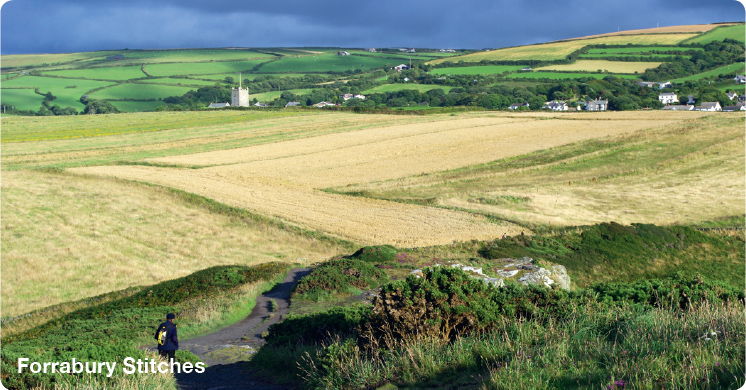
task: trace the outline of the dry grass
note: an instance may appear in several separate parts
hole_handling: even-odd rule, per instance
[[[2,172],[2,270],[0,289],[2,297],[3,316],[7,317],[63,302],[75,300],[137,285],[146,285],[183,276],[214,265],[227,264],[251,265],[271,261],[296,261],[299,257],[319,261],[340,252],[339,247],[266,225],[247,223],[207,211],[200,207],[188,205],[165,190],[131,183],[31,171]]]
[[[702,24],[700,25],[692,25],[670,26],[653,28],[621,31],[575,38],[576,39],[584,39],[602,37],[625,35],[652,34],[688,33],[698,33],[707,32],[719,26],[729,25],[731,24]]]
[[[571,64],[557,65],[553,65],[537,68],[537,70],[570,71],[585,71],[594,72],[601,70],[613,73],[644,73],[646,69],[659,67],[661,62],[629,62],[615,61],[593,60],[579,60]]]
[[[554,60],[563,59],[572,53],[588,45],[606,44],[611,45],[624,45],[628,43],[640,45],[667,44],[672,45],[697,35],[680,33],[674,34],[632,35],[614,36],[586,39],[578,39],[502,49],[485,52],[480,52],[462,56],[439,59],[428,62],[428,64],[436,64],[448,61],[455,62],[478,62],[483,60],[498,61],[531,60]]]
[[[459,117],[441,116],[425,125],[380,127],[237,149],[148,160],[157,163],[195,165],[219,165],[201,169],[185,169],[142,166],[107,166],[72,169],[73,172],[109,176],[155,183],[195,193],[229,205],[281,218],[310,228],[364,243],[386,243],[406,247],[442,244],[465,240],[494,238],[504,233],[515,234],[524,228],[511,224],[496,225],[479,216],[458,211],[318,192],[319,188],[374,182],[453,169],[487,162],[588,139],[628,133],[654,126],[673,124],[673,117],[657,114],[648,119],[631,118],[626,114],[558,116],[569,119],[586,119],[581,121],[557,119],[545,116],[478,113]]]
[[[612,137],[607,140],[612,146],[597,148],[574,145],[547,152],[546,156],[567,153],[568,157],[544,163],[541,157],[536,158],[536,163],[520,168],[491,169],[483,167],[350,187],[338,190],[360,191],[384,199],[431,199],[434,203],[530,224],[545,225],[580,225],[611,221],[622,223],[640,222],[662,224],[693,223],[724,216],[743,215],[746,196],[743,167],[746,162],[744,155],[743,115],[725,115],[680,122],[666,127],[652,128],[631,136]],[[636,113],[642,119],[657,113]],[[527,199],[523,201],[510,202],[503,199]],[[476,201],[492,198],[492,202]]]

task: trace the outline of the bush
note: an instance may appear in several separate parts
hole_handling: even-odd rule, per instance
[[[369,246],[361,248],[353,254],[347,257],[347,258],[359,260],[371,263],[383,263],[393,261],[397,255],[397,249],[390,245],[381,245],[379,246]]]
[[[342,258],[327,262],[314,269],[311,274],[302,279],[295,288],[292,298],[306,300],[321,301],[335,294],[348,294],[359,293],[359,290],[376,288],[380,283],[388,281],[386,274],[371,264],[359,260]]]
[[[269,335],[266,339],[268,343],[273,346],[298,343],[309,344],[315,344],[337,336],[343,337],[353,335],[360,323],[372,313],[372,307],[365,305],[357,305],[349,307],[335,307],[323,312],[297,316],[293,315],[288,316],[280,323],[271,325],[269,329]]]

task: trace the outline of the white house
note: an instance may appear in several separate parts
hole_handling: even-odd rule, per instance
[[[552,100],[554,101],[546,102],[543,107],[543,108],[547,108],[554,111],[565,111],[569,110],[567,104],[563,101],[558,101]]]
[[[524,107],[528,108],[529,107],[529,103],[513,103],[509,108],[509,109],[514,110]]]
[[[407,65],[405,64],[401,64],[392,68],[400,72],[403,70],[407,70],[411,68]]]
[[[346,51],[338,51],[337,54],[339,56],[346,56],[350,55],[350,53]]]
[[[346,101],[353,98],[357,98],[360,99],[365,100],[365,95],[357,94],[341,94],[343,95],[339,95],[339,99],[342,99]]]
[[[657,82],[659,89],[669,88],[673,88],[673,85],[668,81],[664,81],[666,82]]]
[[[264,103],[258,102],[254,104],[254,106],[259,107],[268,107],[268,105]]]
[[[737,76],[733,79],[739,83],[743,84],[746,83],[746,75],[735,75]]]
[[[590,101],[586,102],[585,109],[589,111],[600,111],[607,110],[608,108],[608,101],[606,100],[597,100],[593,101]]]
[[[665,105],[671,104],[674,103],[678,103],[679,101],[676,94],[674,93],[663,93],[659,94],[659,100]]]
[[[324,107],[331,106],[335,106],[335,104],[331,102],[330,102],[323,101],[313,105],[313,107],[321,108]]]
[[[285,108],[289,107],[300,106],[300,102],[294,101],[290,102],[288,102],[285,106]]]
[[[691,105],[667,105],[662,108],[662,110],[675,110],[688,111],[692,111],[695,107]]]
[[[367,50],[368,52],[372,52],[375,53],[376,51],[376,49],[374,48],[368,48]]]
[[[730,100],[734,100],[734,99],[738,98],[738,94],[731,92],[726,93],[726,94]]]
[[[723,107],[722,111],[726,112],[741,111],[746,111],[746,106],[740,105],[736,105],[734,106],[727,106]]]
[[[213,103],[209,105],[208,108],[220,108],[229,107],[231,106],[230,103]]]
[[[722,107],[720,106],[719,102],[705,102],[700,104],[702,105],[694,108],[697,111],[722,111]]]

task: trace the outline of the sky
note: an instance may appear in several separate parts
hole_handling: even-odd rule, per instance
[[[246,0],[10,0],[0,7],[0,53],[6,54],[57,53],[101,50],[224,47],[397,47],[475,49],[515,46],[623,30],[690,24],[744,21],[746,12],[742,4],[734,0],[690,0],[558,1],[536,0],[435,0],[421,1],[381,0],[374,1],[342,0],[311,1],[307,0],[262,1]]]

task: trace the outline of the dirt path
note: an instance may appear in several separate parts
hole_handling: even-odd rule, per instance
[[[257,377],[247,370],[245,362],[264,342],[260,335],[271,325],[280,322],[283,316],[288,313],[290,291],[301,278],[311,272],[309,268],[297,268],[291,270],[286,279],[272,290],[258,297],[254,308],[249,316],[237,323],[205,336],[180,342],[180,348],[192,352],[205,362],[208,367],[204,374],[175,374],[180,389],[218,390],[245,389],[292,389],[292,386],[273,384]],[[272,300],[276,301],[276,309],[272,310]]]

